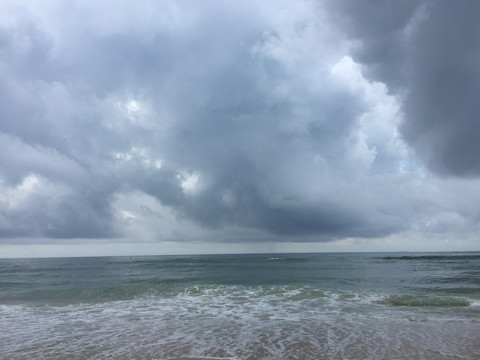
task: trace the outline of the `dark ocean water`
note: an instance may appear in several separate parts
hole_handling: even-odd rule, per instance
[[[0,259],[0,359],[174,359],[197,358],[232,359],[480,359],[480,253],[427,253],[283,254],[133,257],[64,258],[50,259]]]

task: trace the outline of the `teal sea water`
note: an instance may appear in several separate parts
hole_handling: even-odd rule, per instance
[[[0,259],[0,359],[325,359],[480,359],[480,253],[417,253],[283,254],[184,256],[68,258],[44,259]]]

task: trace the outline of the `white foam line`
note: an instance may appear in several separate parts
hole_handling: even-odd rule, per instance
[[[165,359],[168,360],[176,360],[187,359],[206,360],[204,359],[213,360],[237,360],[236,358],[224,357],[219,357],[201,356],[182,356],[178,357],[174,357]]]

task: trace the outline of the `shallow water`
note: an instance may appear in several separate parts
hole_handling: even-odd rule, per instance
[[[138,257],[0,260],[0,339],[2,359],[93,359],[104,358],[127,359],[184,359],[189,358],[252,359],[480,359],[480,253],[440,253],[436,254],[330,254],[232,255],[165,257]]]

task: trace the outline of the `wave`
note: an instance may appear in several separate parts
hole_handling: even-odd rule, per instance
[[[183,286],[173,285],[151,286],[133,285],[112,287],[33,290],[21,292],[0,293],[0,304],[19,304],[30,305],[41,304],[57,306],[80,304],[98,304],[111,302],[137,300],[145,300],[157,302],[170,301],[176,301],[199,302],[205,305],[217,303],[233,306],[240,304],[273,304],[291,306],[311,306],[318,309],[351,307],[360,304],[377,306],[412,307],[468,307],[478,304],[478,299],[463,296],[443,295],[412,295],[408,294],[392,295],[378,293],[367,291],[341,291],[309,286],[283,285],[254,286],[236,285],[205,284]]]
[[[14,303],[64,305],[84,303],[99,303],[122,300],[130,300],[148,293],[148,289],[140,286],[118,286],[116,287],[94,288],[51,289],[38,289],[20,292],[0,294],[0,303]]]
[[[462,297],[444,296],[426,296],[404,295],[393,295],[385,298],[379,301],[380,304],[385,304],[394,306],[417,307],[466,307],[471,306],[471,301],[466,298]]]
[[[432,260],[436,261],[455,260],[455,261],[462,260],[480,260],[480,254],[477,253],[473,254],[461,254],[439,255],[411,255],[391,256],[387,256],[379,257],[379,259],[384,260],[394,260],[419,261]]]

